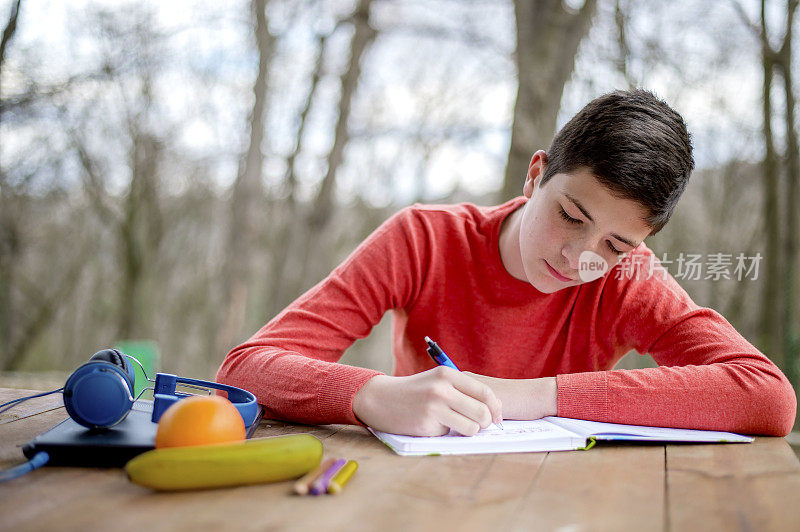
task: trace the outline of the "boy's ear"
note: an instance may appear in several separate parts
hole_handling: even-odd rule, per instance
[[[540,182],[547,164],[547,156],[545,150],[539,150],[534,153],[530,162],[523,189],[523,193],[526,197],[530,198]]]

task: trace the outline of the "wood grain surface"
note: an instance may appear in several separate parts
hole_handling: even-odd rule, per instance
[[[0,530],[205,530],[559,530],[563,531],[602,530],[800,530],[800,463],[784,439],[760,437],[752,444],[599,444],[588,451],[458,456],[399,457],[362,427],[338,425],[308,426],[265,420],[260,425],[255,437],[307,432],[323,440],[326,456],[355,459],[360,467],[341,494],[316,497],[293,495],[291,482],[180,493],[157,493],[130,483],[121,469],[46,467],[0,486]],[[13,409],[0,419],[0,469],[24,462],[20,446],[66,417],[59,395],[29,401],[25,408]],[[0,389],[0,403],[34,392]]]

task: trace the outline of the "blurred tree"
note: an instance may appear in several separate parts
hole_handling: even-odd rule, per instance
[[[270,244],[272,250],[271,259],[271,281],[267,287],[269,302],[266,314],[271,317],[279,312],[287,299],[292,295],[284,291],[287,278],[291,278],[294,265],[288,251],[292,249],[292,237],[296,230],[296,218],[298,211],[297,188],[297,160],[302,148],[302,141],[308,122],[308,116],[323,74],[323,61],[327,40],[336,30],[337,25],[330,33],[318,34],[316,40],[316,52],[310,84],[302,104],[292,150],[287,158],[285,175],[283,181],[283,189],[279,196],[287,198],[282,207],[282,214],[273,226]]]
[[[252,0],[250,7],[254,21],[254,35],[259,58],[257,75],[253,84],[253,105],[249,119],[249,144],[245,155],[241,159],[238,174],[233,186],[230,204],[230,215],[221,282],[222,288],[222,307],[224,311],[214,352],[222,352],[230,348],[242,333],[247,303],[248,288],[251,284],[251,266],[256,233],[256,212],[259,201],[263,199],[262,180],[264,128],[269,88],[268,81],[276,40],[269,30],[269,23],[266,12],[268,0]]]
[[[775,58],[775,64],[783,79],[785,113],[784,120],[786,146],[785,151],[786,173],[786,219],[784,245],[785,264],[783,309],[784,349],[787,362],[786,366],[788,376],[796,387],[800,382],[800,327],[796,297],[798,293],[798,211],[800,204],[798,190],[800,183],[800,148],[795,117],[796,100],[794,95],[792,49],[793,23],[799,0],[788,0],[786,4],[786,23],[783,40]]]
[[[0,371],[10,371],[18,369],[26,359],[37,341],[52,323],[59,308],[59,304],[73,292],[83,272],[84,258],[87,248],[85,244],[75,246],[74,255],[64,257],[57,275],[47,279],[39,279],[25,266],[26,252],[31,244],[29,217],[37,202],[36,194],[31,193],[34,170],[19,166],[10,170],[4,165],[0,165]],[[0,124],[12,113],[24,122],[24,117],[35,114],[31,108],[40,101],[61,92],[74,80],[44,89],[28,85],[24,94],[0,92]],[[19,0],[11,4],[11,10],[0,41],[0,88],[2,84],[6,53],[18,27],[21,4]],[[27,157],[34,158],[30,152]]]
[[[616,0],[614,7],[614,17],[617,33],[617,40],[618,56],[615,61],[616,68],[625,81],[629,89],[634,88],[636,84],[631,74],[628,63],[631,56],[631,52],[627,32],[630,21],[630,6],[623,0]]]
[[[15,277],[20,250],[19,217],[15,211],[14,206],[19,203],[12,200],[10,184],[7,180],[4,168],[0,165],[0,359],[4,370],[16,364],[10,359],[16,349],[11,342],[13,327],[12,322],[15,318],[15,313],[12,308],[12,299],[11,292],[15,282]],[[4,108],[4,96],[2,92],[2,81],[3,65],[6,55],[6,50],[16,31],[20,8],[21,0],[17,0],[12,5],[8,20],[5,25],[0,44],[0,124],[3,120]]]
[[[351,108],[360,76],[362,57],[376,37],[378,32],[369,24],[369,13],[372,0],[360,0],[348,20],[354,29],[349,48],[349,60],[340,78],[340,92],[332,146],[327,157],[327,169],[314,198],[307,205],[304,213],[287,221],[292,225],[291,238],[287,239],[288,246],[283,250],[273,249],[273,253],[283,253],[281,268],[276,273],[281,280],[276,292],[271,295],[273,309],[280,309],[288,304],[314,280],[327,273],[328,265],[335,252],[335,243],[328,231],[330,222],[335,212],[334,195],[337,174],[343,161],[345,148],[350,138],[348,123]],[[312,260],[310,253],[312,249],[317,256]],[[320,51],[324,44],[320,41]]]
[[[532,154],[539,149],[547,149],[556,130],[556,122],[564,87],[572,75],[575,57],[580,43],[589,30],[596,5],[596,0],[586,0],[580,10],[574,11],[564,5],[563,0],[515,0],[517,39],[516,59],[518,74],[518,89],[511,135],[511,142],[503,185],[499,198],[504,201],[520,194]]]
[[[21,5],[21,0],[17,0],[11,4],[11,8],[8,20],[6,24],[0,40],[0,77],[2,74],[2,68],[5,56],[7,46],[15,34]]]
[[[758,24],[752,22],[739,2],[733,4],[743,22],[752,32],[760,44],[762,71],[762,126],[765,148],[763,163],[763,174],[764,199],[763,210],[765,245],[765,286],[762,296],[760,346],[787,374],[793,384],[797,385],[800,360],[800,329],[797,322],[796,296],[797,292],[798,186],[800,179],[799,147],[794,114],[795,104],[792,70],[792,28],[798,0],[786,0],[785,23],[777,48],[771,44],[771,33],[768,28],[767,0],[761,0]],[[774,138],[773,123],[775,116],[773,97],[774,76],[777,71],[783,79],[784,99],[785,154],[783,158],[785,179],[781,179],[781,160]],[[785,214],[779,200],[782,190],[785,196]]]
[[[153,127],[154,99],[154,81],[164,40],[155,32],[151,12],[136,10],[128,13],[98,11],[96,23],[105,41],[108,56],[103,60],[110,65],[116,65],[120,70],[110,70],[109,81],[117,96],[110,102],[119,114],[116,118],[122,123],[116,137],[104,138],[102,148],[91,147],[98,141],[87,137],[87,132],[93,131],[91,109],[69,128],[69,135],[83,171],[84,188],[101,222],[114,234],[119,271],[116,339],[148,337],[147,323],[143,320],[152,316],[146,311],[142,292],[146,275],[154,266],[164,231],[163,217],[159,196],[160,176],[165,140]],[[107,158],[114,152],[112,145],[124,154],[124,168],[128,174],[122,194],[114,194],[108,168],[120,168],[120,161]],[[127,58],[128,50],[136,50],[136,58]]]
[[[337,174],[343,160],[344,150],[349,140],[348,122],[351,107],[360,76],[362,56],[369,46],[374,40],[377,33],[369,23],[369,11],[372,0],[360,0],[350,19],[355,29],[350,46],[350,59],[346,69],[341,76],[341,92],[338,109],[338,116],[335,128],[333,145],[327,157],[327,168],[314,202],[314,206],[310,210],[307,216],[307,221],[313,232],[326,225],[332,215],[333,203],[333,191],[335,186]]]

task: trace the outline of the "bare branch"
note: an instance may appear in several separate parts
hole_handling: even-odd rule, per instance
[[[793,19],[798,5],[798,0],[789,0],[787,4],[787,13],[786,30],[782,44],[780,48],[776,54],[782,58],[791,57]],[[787,64],[786,71],[791,68],[790,62],[782,61],[782,62]]]
[[[89,251],[89,247],[87,243],[76,255],[74,262],[56,285],[55,289],[50,293],[44,296],[38,293],[38,288],[34,293],[35,297],[28,297],[29,305],[34,307],[31,317],[26,323],[21,333],[11,344],[7,353],[8,357],[2,364],[5,371],[14,370],[22,363],[36,340],[52,321],[56,311],[70,295],[78,283],[82,274],[85,270],[85,257]],[[37,286],[37,284],[25,280],[25,284],[28,288]]]
[[[369,12],[371,0],[360,0],[352,17],[355,29],[350,46],[350,60],[347,68],[341,76],[341,94],[339,104],[339,114],[335,128],[333,145],[328,156],[328,167],[317,194],[307,220],[309,226],[319,228],[326,224],[332,213],[333,192],[338,170],[343,158],[344,150],[349,140],[348,122],[351,106],[360,76],[361,68],[361,59],[365,51],[369,47],[376,37],[378,32],[369,24]]]
[[[629,88],[633,88],[635,84],[631,76],[628,65],[628,59],[630,55],[630,47],[627,33],[629,21],[629,17],[625,10],[621,4],[621,0],[616,0],[614,8],[615,21],[617,32],[617,56],[615,60],[616,67],[618,71],[624,78]]]
[[[8,21],[2,35],[2,40],[0,40],[0,75],[2,72],[2,67],[5,57],[5,52],[8,44],[16,31],[17,25],[21,2],[21,0],[17,0],[12,6]]]
[[[299,122],[295,140],[295,145],[293,150],[287,159],[287,169],[284,182],[284,186],[287,192],[289,202],[293,204],[295,202],[296,172],[296,160],[302,148],[302,139],[305,132],[308,115],[320,81],[322,77],[324,52],[326,47],[327,40],[336,30],[336,26],[330,33],[317,35],[317,54],[314,63],[314,68],[309,89],[301,111],[299,117]]]
[[[750,20],[739,0],[730,0],[730,3],[743,25],[750,30],[752,34],[757,40],[761,38],[762,31],[758,24]]]
[[[439,26],[434,26],[426,24],[399,24],[385,28],[376,28],[381,34],[390,35],[406,35],[425,38],[432,38],[443,41],[451,41],[466,45],[484,51],[488,49],[503,55],[510,53],[500,42],[488,36],[474,32],[469,29],[463,29],[455,30]]]
[[[117,226],[121,223],[120,216],[116,214],[109,204],[109,202],[105,194],[101,179],[97,171],[95,162],[89,153],[79,133],[74,129],[69,129],[68,134],[69,141],[76,152],[82,167],[84,171],[83,176],[84,187],[90,199],[94,205],[100,218],[105,223]]]

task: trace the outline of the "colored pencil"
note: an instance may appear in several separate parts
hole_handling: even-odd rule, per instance
[[[308,494],[314,481],[316,481],[320,476],[325,473],[336,460],[333,458],[329,458],[322,461],[319,466],[306,474],[295,482],[294,487],[294,491],[299,495],[304,495]]]
[[[331,479],[346,463],[346,459],[337,459],[318,479],[314,481],[311,487],[311,495],[321,495],[327,492],[328,485]]]
[[[350,479],[358,468],[358,463],[353,460],[349,460],[335,476],[331,480],[328,485],[328,493],[339,494],[345,485]]]

